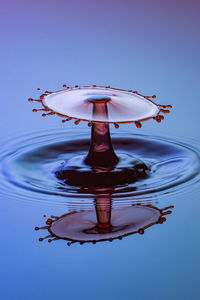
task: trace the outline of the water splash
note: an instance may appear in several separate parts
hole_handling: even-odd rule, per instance
[[[70,88],[63,85],[65,89],[57,92],[49,92],[47,91],[40,96],[40,99],[35,99],[29,98],[29,102],[39,102],[43,105],[43,109],[33,109],[33,112],[42,111],[47,113],[42,115],[43,117],[54,114],[66,119],[62,121],[65,122],[74,119],[77,126],[81,120],[87,122],[89,126],[95,123],[99,123],[114,124],[115,128],[119,128],[119,124],[134,123],[139,129],[141,126],[141,122],[153,119],[160,123],[164,118],[160,113],[164,113],[168,114],[171,107],[171,105],[161,105],[157,104],[153,101],[156,97],[155,95],[151,96],[144,96],[136,91],[128,90],[130,91],[108,87],[99,87],[95,86]],[[106,105],[107,113],[94,114],[94,110],[95,110]]]
[[[7,194],[11,193],[17,198],[24,199],[27,201],[48,201],[52,203],[78,203],[83,202],[90,205],[95,193],[94,187],[86,186],[73,186],[57,178],[54,171],[75,156],[84,156],[87,152],[89,141],[87,137],[87,131],[75,136],[71,129],[61,131],[51,130],[52,133],[40,132],[12,138],[2,146],[0,155],[1,161],[1,167],[0,174],[3,191]],[[130,183],[117,184],[113,186],[112,197],[117,205],[128,203],[134,197],[135,201],[144,201],[156,196],[162,201],[162,195],[178,192],[183,192],[185,187],[199,181],[200,166],[199,151],[197,147],[175,140],[158,137],[128,134],[125,139],[123,133],[121,133],[121,139],[118,134],[113,134],[113,144],[120,159],[119,168],[128,165],[134,158],[142,161],[149,167],[148,176],[137,181]]]
[[[107,87],[99,87],[95,86],[89,87],[80,87],[76,86],[75,88],[67,88],[67,90],[58,91],[53,93],[46,92],[40,96],[40,100],[34,100],[41,103],[44,107],[38,111],[50,111],[42,116],[55,115],[68,118],[63,121],[68,121],[75,118],[75,125],[79,124],[81,120],[86,121],[91,128],[91,139],[88,153],[80,159],[75,156],[71,159],[67,159],[66,163],[61,165],[54,172],[59,180],[63,180],[65,184],[72,186],[80,186],[84,188],[88,188],[100,186],[104,187],[109,186],[117,186],[131,183],[147,177],[148,166],[142,160],[134,159],[127,160],[127,165],[122,167],[120,163],[123,159],[116,154],[113,147],[110,135],[109,123],[113,123],[116,129],[120,124],[129,123],[135,123],[137,128],[141,128],[141,122],[155,118],[159,122],[165,118],[159,112],[169,113],[169,110],[163,110],[164,106],[155,104],[148,96],[143,96],[137,92],[123,90]],[[34,101],[31,97],[28,101]],[[165,107],[171,108],[171,104]],[[33,109],[34,112],[39,110]]]

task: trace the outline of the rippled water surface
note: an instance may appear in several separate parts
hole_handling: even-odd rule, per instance
[[[2,163],[1,172],[1,176],[4,192],[14,195],[19,199],[25,199],[28,201],[49,201],[55,203],[64,203],[67,201],[70,203],[77,203],[84,200],[88,205],[96,194],[96,190],[89,186],[85,187],[80,184],[79,186],[66,184],[66,181],[60,180],[55,176],[55,170],[73,158],[86,155],[89,147],[88,129],[79,134],[74,135],[74,131],[69,129],[61,131],[52,130],[48,132],[36,132],[26,135],[18,136],[5,142],[1,150],[1,159]],[[162,195],[181,192],[188,186],[199,180],[200,163],[198,146],[192,145],[186,142],[173,139],[151,136],[128,134],[124,138],[122,133],[118,132],[112,135],[113,146],[120,160],[119,167],[123,170],[132,158],[140,160],[146,164],[149,169],[147,177],[128,184],[127,183],[112,186],[111,196],[115,201],[115,205],[127,203],[133,199],[139,201],[143,201],[157,196],[161,202]],[[79,166],[79,159],[77,165],[77,170]]]

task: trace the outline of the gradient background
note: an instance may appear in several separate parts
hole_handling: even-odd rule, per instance
[[[1,138],[13,136],[18,133],[29,132],[35,130],[64,127],[56,117],[41,118],[40,114],[31,114],[32,105],[26,101],[28,97],[37,97],[38,93],[36,89],[55,91],[61,88],[63,83],[70,85],[108,85],[124,89],[133,89],[147,95],[157,94],[159,104],[173,104],[172,114],[161,124],[147,122],[139,132],[179,138],[193,138],[199,141],[199,116],[200,106],[199,95],[200,61],[199,57],[200,49],[200,2],[196,0],[140,1],[131,0],[87,1],[8,1],[0,1],[0,36],[1,96]],[[175,204],[175,211],[161,227],[154,227],[144,236],[134,236],[121,241],[93,246],[89,245],[82,247],[76,246],[68,248],[61,242],[50,246],[46,243],[38,244],[38,234],[32,231],[35,225],[41,224],[43,214],[62,214],[64,208],[42,203],[22,202],[1,196],[1,256],[0,295],[1,299],[74,299],[199,299],[200,262],[199,257],[200,246],[199,241],[199,189],[192,188],[179,198],[172,196],[160,205]],[[138,132],[132,127],[125,125],[128,131]]]

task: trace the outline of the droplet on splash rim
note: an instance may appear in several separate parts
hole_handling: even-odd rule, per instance
[[[142,127],[141,123],[136,121],[135,124],[137,128],[141,128]]]

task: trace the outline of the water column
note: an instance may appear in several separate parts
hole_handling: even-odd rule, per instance
[[[104,121],[93,122],[92,126],[91,135],[91,141],[89,151],[87,156],[85,160],[85,163],[92,166],[106,167],[110,167],[115,165],[118,163],[119,159],[115,153],[112,146],[109,127],[109,124]],[[101,96],[96,96],[90,99],[85,100],[93,104],[93,119],[103,120],[107,119],[108,115],[107,103],[111,100],[110,97],[99,95]]]

